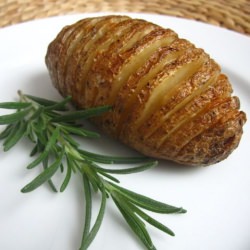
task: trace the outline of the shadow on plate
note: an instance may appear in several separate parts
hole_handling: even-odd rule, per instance
[[[58,101],[62,99],[62,98],[55,88],[54,87],[50,79],[48,71],[44,70],[42,71],[37,72],[34,74],[29,76],[29,78],[25,84],[25,93],[48,99],[50,99]]]

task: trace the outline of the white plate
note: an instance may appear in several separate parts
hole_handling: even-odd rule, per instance
[[[216,165],[207,168],[180,170],[166,167],[173,164],[162,161],[159,167],[145,172],[132,175],[119,177],[122,185],[138,192],[168,203],[186,208],[188,212],[182,215],[161,215],[157,214],[153,216],[174,230],[177,236],[171,237],[149,226],[149,231],[157,248],[161,250],[245,250],[250,249],[250,167],[249,163],[250,133],[250,121],[244,126],[244,135],[238,149],[226,160]],[[30,147],[23,142],[8,153],[0,152],[0,249],[7,250],[68,250],[79,249],[83,224],[84,209],[81,183],[77,177],[63,194],[54,194],[44,185],[34,192],[27,194],[22,194],[19,190],[27,183],[36,176],[39,170],[26,170],[25,166],[31,160],[28,156]],[[63,26],[90,15],[80,15],[57,17],[20,24],[0,30],[0,101],[8,101],[16,99],[18,88],[29,94],[39,95],[44,97],[58,99],[59,95],[51,85],[44,62],[47,45],[55,36]],[[135,17],[140,17],[173,29],[182,37],[187,38],[199,47],[204,48],[222,66],[222,70],[229,76],[236,94],[240,97],[242,108],[250,118],[250,69],[250,38],[243,35],[220,28],[193,21],[157,15],[137,14],[130,14]],[[130,231],[111,201],[109,201],[103,224],[97,237],[89,249],[130,250],[143,249],[143,247]],[[129,152],[124,146],[103,136],[101,140],[87,145],[88,149],[109,154]],[[97,199],[94,205],[97,211],[98,206]],[[2,109],[0,114],[5,114]]]

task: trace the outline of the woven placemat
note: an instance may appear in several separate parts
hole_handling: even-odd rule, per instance
[[[193,19],[220,26],[246,34],[250,34],[250,0],[149,0],[151,1],[143,0],[67,0],[0,0],[0,27],[35,19],[52,16],[76,13],[99,12],[105,12],[109,11],[114,12],[141,12],[165,14],[168,15]]]

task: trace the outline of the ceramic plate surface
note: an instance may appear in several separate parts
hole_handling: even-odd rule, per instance
[[[244,127],[244,135],[239,146],[230,157],[222,162],[208,168],[184,169],[172,168],[173,163],[161,161],[158,167],[145,172],[128,176],[118,176],[122,186],[161,201],[187,209],[187,213],[180,215],[151,214],[175,232],[176,236],[171,237],[149,226],[148,229],[158,250],[250,250],[250,162],[249,158],[250,140],[250,121]],[[74,177],[67,190],[63,193],[52,193],[48,187],[44,185],[35,191],[28,194],[22,194],[19,190],[39,173],[39,168],[32,170],[26,170],[25,166],[30,162],[29,154],[31,145],[24,141],[7,153],[0,151],[0,249],[7,250],[75,250],[79,248],[83,226],[84,215],[83,192],[80,178]],[[0,29],[0,102],[15,100],[19,89],[26,93],[57,100],[61,99],[56,90],[52,87],[44,61],[47,46],[60,30],[64,26],[85,17],[90,16],[103,15],[99,13],[56,17],[24,23]],[[239,96],[241,101],[241,107],[250,118],[250,38],[246,36],[224,29],[198,22],[159,15],[143,14],[130,14],[131,16],[143,18],[174,30],[182,37],[188,39],[198,47],[205,49],[222,67],[222,71],[228,75],[233,86],[235,95]],[[131,250],[144,249],[125,223],[113,203],[109,200],[103,224],[95,240],[89,249],[94,250],[106,249],[113,250]],[[103,135],[100,140],[83,142],[83,147],[89,150],[107,154],[115,154],[130,155],[134,153],[119,143],[110,139]],[[97,196],[94,202],[94,216],[98,210],[99,201]],[[5,114],[5,110],[0,110],[0,115]]]

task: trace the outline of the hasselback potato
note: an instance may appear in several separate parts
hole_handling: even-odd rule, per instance
[[[169,160],[188,165],[209,165],[225,159],[238,145],[243,132],[242,128],[247,119],[245,113],[239,110],[240,104],[238,97],[232,96],[232,87],[227,77],[221,73],[220,66],[201,49],[196,47],[187,40],[179,38],[175,32],[146,21],[123,16],[108,16],[83,19],[74,24],[65,27],[49,45],[46,57],[46,62],[53,84],[63,96],[71,95],[73,102],[77,107],[82,109],[102,105],[112,105],[112,110],[93,120],[102,130],[145,155]]]

